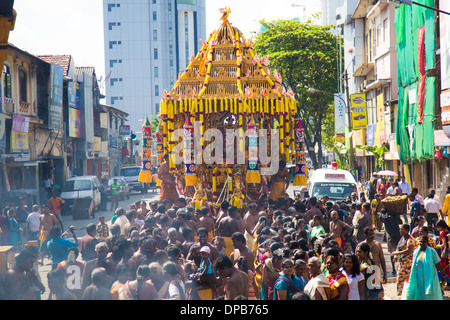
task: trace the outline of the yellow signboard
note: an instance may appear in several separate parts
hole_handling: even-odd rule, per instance
[[[367,114],[366,95],[364,94],[352,94],[351,97],[351,107],[352,125],[352,129],[355,130],[365,129],[367,126]]]

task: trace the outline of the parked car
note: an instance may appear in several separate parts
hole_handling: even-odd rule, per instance
[[[108,199],[111,199],[111,186],[114,181],[114,179],[117,179],[117,183],[120,185],[119,192],[119,199],[124,201],[125,197],[128,199],[130,198],[130,188],[128,183],[125,177],[113,177],[108,180],[108,182],[106,188]]]
[[[62,208],[62,214],[71,212],[75,203],[76,199],[82,199],[91,198],[93,201],[93,206],[94,210],[100,207],[101,201],[101,196],[99,188],[100,182],[96,176],[79,176],[68,179],[65,183],[60,197],[65,201],[65,205]]]

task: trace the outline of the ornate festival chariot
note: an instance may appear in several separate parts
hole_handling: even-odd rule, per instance
[[[221,9],[222,14],[220,27],[212,32],[206,42],[201,41],[202,46],[196,57],[192,56],[186,69],[179,77],[171,91],[165,89],[160,106],[159,123],[156,133],[156,146],[158,167],[162,163],[164,154],[168,152],[170,156],[170,171],[176,176],[179,194],[192,197],[196,208],[204,206],[218,206],[225,200],[239,208],[243,208],[249,203],[268,198],[270,176],[260,175],[260,169],[268,166],[268,156],[264,159],[258,158],[258,142],[261,129],[267,129],[267,153],[270,153],[272,129],[277,129],[278,134],[276,150],[279,154],[279,159],[296,164],[296,172],[293,185],[306,185],[306,167],[304,157],[304,133],[301,120],[297,113],[297,105],[292,89],[286,90],[282,85],[281,75],[276,71],[272,73],[269,68],[269,60],[265,57],[259,59],[252,46],[252,40],[248,41],[241,32],[228,21],[230,9]],[[146,120],[147,138],[143,137],[143,164],[140,180],[146,182],[150,179],[149,168],[151,141],[151,129],[148,133],[149,122]],[[239,133],[232,146],[226,143],[226,129],[231,129]],[[208,129],[216,129],[214,133],[221,132],[223,150],[210,148],[219,137]],[[194,124],[201,122],[197,132],[198,136],[194,136]],[[213,163],[204,154],[210,154],[213,159],[223,159]],[[230,148],[234,148],[234,159],[229,159]],[[195,150],[194,137],[199,137],[197,142],[201,145]],[[183,163],[176,163],[175,158],[183,159]],[[194,161],[203,155],[200,164]]]

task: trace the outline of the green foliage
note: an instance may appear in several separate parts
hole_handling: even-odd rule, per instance
[[[344,144],[338,143],[337,143],[333,146],[333,150],[337,157],[336,162],[339,169],[349,170],[349,154],[347,149]]]
[[[271,63],[271,70],[277,69],[281,74],[283,79],[283,85],[287,88],[291,87],[295,94],[298,104],[298,112],[304,121],[305,129],[305,140],[308,149],[314,148],[316,144],[321,146],[324,141],[323,136],[325,128],[325,143],[331,147],[331,136],[334,135],[333,98],[332,94],[338,92],[339,41],[343,42],[339,35],[335,35],[330,31],[334,26],[330,25],[326,26],[314,25],[314,20],[318,18],[316,14],[305,22],[290,20],[278,20],[270,22],[262,21],[263,30],[256,35],[254,47],[260,57],[267,56]],[[317,156],[312,150],[310,156],[315,168],[319,168],[322,155],[321,147]],[[315,88],[330,93],[330,95],[319,93],[308,95],[308,88]]]
[[[375,146],[362,145],[358,145],[354,147],[357,149],[364,150],[364,151],[372,153],[374,155],[376,163],[377,170],[381,170],[385,169],[385,152],[389,150],[383,145],[379,147]]]

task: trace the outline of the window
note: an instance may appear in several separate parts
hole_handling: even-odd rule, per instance
[[[27,102],[27,74],[24,69],[20,69],[19,72],[19,91],[20,101]]]
[[[115,86],[113,85],[117,82],[122,82],[122,78],[111,78],[110,81],[110,86]]]
[[[159,96],[159,85],[155,85],[155,95],[156,97]]]
[[[388,19],[385,19],[383,22],[383,43],[387,43],[386,42],[388,38],[388,30],[389,32],[388,27],[389,29],[388,23]]]
[[[157,12],[155,11],[153,11],[153,22],[156,22],[157,20]]]
[[[11,72],[11,68],[7,65],[5,64],[3,67],[3,93],[5,98],[9,98],[12,99],[12,85]]]
[[[184,13],[185,31],[185,51],[187,65],[189,62],[189,40],[188,23],[188,12],[186,12]]]
[[[154,59],[157,60],[158,58],[158,50],[156,47],[154,50]]]
[[[153,30],[153,40],[156,41],[158,40],[157,37],[158,39],[157,34],[157,30]]]
[[[158,103],[156,103],[155,106],[155,114],[159,114],[160,112],[160,108],[159,110],[160,107]]]
[[[154,67],[154,78],[159,78],[159,68],[158,67]]]
[[[120,58],[119,60],[113,59],[114,60],[110,60],[110,67],[114,67],[114,64],[119,63],[120,63],[121,65],[122,61]]]

